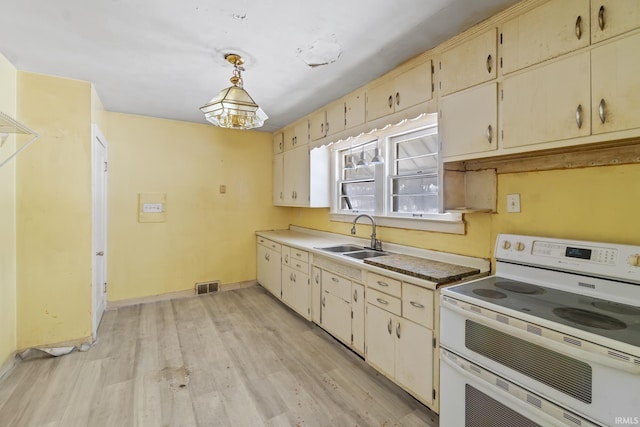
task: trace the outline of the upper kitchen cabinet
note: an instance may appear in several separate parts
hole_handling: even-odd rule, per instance
[[[328,105],[325,109],[316,112],[311,115],[309,120],[310,132],[310,138],[312,142],[337,133],[345,129],[345,119],[346,111],[345,100],[341,100]]]
[[[309,149],[308,145],[289,150],[281,154],[274,156],[273,171],[274,182],[273,197],[274,205],[281,206],[320,207],[329,207],[329,150],[327,146]]]
[[[591,51],[592,89],[591,107],[592,119],[592,134],[598,134],[640,128],[640,56],[638,52],[640,45],[640,33],[635,33],[634,35],[599,45]],[[636,0],[636,4],[640,5]]]
[[[359,90],[348,95],[344,98],[345,110],[345,123],[344,128],[349,129],[365,123],[366,115],[365,98],[366,100],[365,91],[363,90]]]
[[[640,2],[637,0],[591,0],[591,43],[596,43],[631,30],[640,27]]]
[[[282,132],[278,132],[274,134],[273,141],[273,153],[275,154],[282,153],[284,149],[284,133]]]
[[[473,88],[444,97],[440,100],[440,121],[439,125],[442,141],[442,154],[444,159],[457,156],[481,153],[493,151],[498,148],[497,133],[498,98],[496,82]]]
[[[429,60],[402,73],[393,78],[384,78],[379,82],[367,90],[366,97],[366,118],[368,122],[390,114],[401,111],[409,107],[431,100],[433,96],[432,75],[432,62]]]
[[[309,141],[309,122],[306,118],[297,122],[293,125],[289,127],[284,130],[284,150],[290,150],[300,146],[307,145]]]
[[[505,74],[533,65],[589,45],[590,17],[590,7],[589,0],[553,0],[539,6],[508,21],[503,24],[501,36],[502,50],[501,67]]]
[[[502,148],[510,148],[554,141],[560,141],[557,145],[567,145],[566,140],[589,135],[591,130],[590,101],[590,67],[589,52],[582,52],[504,78],[501,96],[502,110]]]
[[[443,96],[495,79],[497,75],[496,67],[497,49],[497,28],[491,29],[460,44],[442,53],[439,63],[440,94]]]

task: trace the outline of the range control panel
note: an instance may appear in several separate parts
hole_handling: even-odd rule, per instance
[[[563,270],[633,281],[640,283],[640,246],[614,244],[549,238],[533,236],[506,234],[500,234],[496,240],[495,259]]]

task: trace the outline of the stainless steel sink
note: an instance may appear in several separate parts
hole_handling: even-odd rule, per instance
[[[321,247],[317,249],[324,250],[330,252],[341,253],[348,252],[361,251],[365,249],[361,246],[358,246],[346,244],[342,245],[340,245],[328,247]]]
[[[362,250],[358,251],[346,253],[343,253],[342,255],[358,259],[362,259],[383,256],[388,255],[388,253],[384,252],[369,250]]]

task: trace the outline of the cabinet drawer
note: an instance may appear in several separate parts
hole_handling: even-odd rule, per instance
[[[368,289],[367,292],[367,302],[380,308],[387,311],[399,316],[401,315],[401,299],[385,294],[374,289]]]
[[[401,281],[393,279],[373,273],[367,273],[367,287],[374,289],[399,298],[401,297]]]
[[[294,259],[290,259],[289,264],[288,262],[289,267],[293,269],[302,273],[308,274],[309,272],[309,267],[308,263],[304,262]]]
[[[292,261],[295,260],[301,261],[307,263],[308,263],[308,252],[298,249],[294,248],[290,248],[290,256]]]
[[[326,291],[346,301],[351,301],[351,281],[327,271],[322,271],[322,287],[323,291]]]
[[[262,237],[258,237],[257,239],[259,244],[274,250],[278,252],[281,252],[281,245],[270,240]]]
[[[402,316],[430,329],[433,329],[433,291],[414,285],[403,283],[402,288]]]

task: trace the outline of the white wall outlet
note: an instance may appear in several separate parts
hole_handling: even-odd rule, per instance
[[[145,213],[162,213],[163,211],[163,204],[161,203],[143,203],[143,207],[142,212]]]
[[[507,195],[507,212],[512,213],[517,213],[521,212],[520,195],[521,194],[511,194]]]

